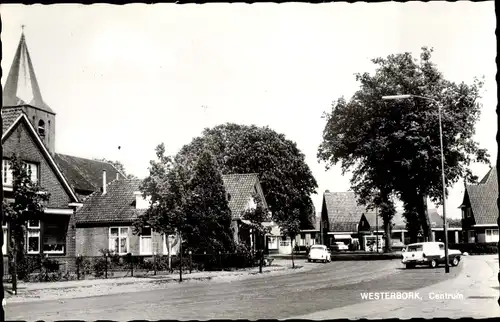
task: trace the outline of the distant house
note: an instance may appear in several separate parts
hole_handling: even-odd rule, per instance
[[[376,209],[370,209],[357,203],[357,199],[354,192],[332,192],[326,191],[323,196],[323,202],[321,216],[321,237],[325,245],[330,246],[332,243],[340,241],[348,244],[358,241],[362,250],[376,250],[376,244],[378,239],[379,250],[383,249],[385,241],[383,237],[384,233],[383,221]],[[392,232],[391,234],[392,244],[395,248],[401,247],[409,242],[406,227],[406,221],[401,212],[397,212],[392,220]],[[443,230],[443,222],[442,217],[438,214],[436,209],[428,209],[429,217],[434,240],[444,239]],[[456,243],[460,242],[460,233],[461,229],[456,220],[448,220],[448,239],[450,243]]]
[[[295,245],[299,246],[300,247],[308,247],[319,243],[320,241],[320,216],[313,216],[314,220],[313,225],[314,226],[309,229],[305,229],[301,230],[299,234],[296,236]]]
[[[149,202],[143,198],[139,190],[140,179],[119,179],[111,182],[104,187],[103,191],[93,193],[83,201],[84,205],[77,211],[76,222],[76,254],[84,256],[102,256],[101,250],[109,250],[122,255],[129,253],[134,255],[149,256],[156,254],[168,254],[166,235],[155,232],[150,228],[145,227],[138,234],[134,234],[133,223],[149,206]],[[172,255],[177,253],[179,239],[169,235]]]
[[[267,208],[267,204],[257,173],[251,173],[249,174],[230,174],[222,175],[224,185],[230,210],[232,215],[232,228],[235,241],[245,243],[250,248],[254,250],[264,248],[264,236],[258,236],[251,222],[243,218],[244,213],[249,210],[257,208],[255,196],[258,196],[262,203],[263,207]]]
[[[406,227],[406,220],[403,215],[403,212],[399,211],[398,210],[392,219],[392,231],[391,236],[392,242],[392,246],[396,248],[401,247],[409,243],[410,241]],[[376,214],[373,212],[367,212],[362,217],[360,224],[360,230],[372,233],[370,234],[383,236],[384,232],[383,222],[382,218],[378,215],[378,228]],[[434,240],[438,241],[440,240],[444,241],[443,217],[437,212],[437,209],[428,209],[428,213]],[[461,229],[460,221],[455,219],[448,219],[448,239],[449,243],[457,243],[461,242]]]
[[[492,167],[479,183],[475,185],[466,185],[463,201],[460,207],[462,211],[462,227],[464,234],[464,239],[470,243],[499,242],[499,231],[497,221],[499,213],[497,204],[498,192],[497,170],[496,167]]]
[[[358,229],[363,214],[370,212],[366,207],[358,205],[354,192],[331,192],[327,190],[323,195],[323,199],[321,215],[321,239],[323,244],[329,246],[338,241],[342,241],[347,244],[349,244],[356,240],[363,244],[360,239],[368,233]]]

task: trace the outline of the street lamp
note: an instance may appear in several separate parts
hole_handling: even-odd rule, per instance
[[[394,100],[414,98],[418,98],[428,100],[433,102],[438,106],[439,116],[439,127],[440,139],[441,161],[442,180],[443,198],[443,225],[445,238],[444,242],[445,250],[445,273],[449,273],[448,248],[448,234],[446,214],[446,208],[445,204],[446,194],[445,175],[444,168],[444,155],[443,146],[442,123],[442,105],[436,100],[432,98],[417,95],[405,94],[406,95],[401,95],[383,96],[382,99],[385,100]]]

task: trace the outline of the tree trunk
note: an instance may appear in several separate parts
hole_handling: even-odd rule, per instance
[[[425,195],[419,194],[418,197],[417,202],[418,204],[417,209],[417,213],[420,224],[422,229],[424,240],[425,241],[433,241],[432,234],[432,230],[428,213],[427,204],[427,196]]]
[[[433,235],[432,233],[432,229],[428,212],[427,198],[426,194],[421,197],[423,199],[422,200],[423,220],[423,227],[424,235],[426,239],[426,241],[434,241]]]
[[[391,239],[392,231],[392,218],[386,214],[384,214],[383,220],[385,239],[385,244],[384,251],[387,252],[391,252],[392,250],[392,237]]]
[[[13,252],[12,263],[12,287],[12,293],[13,295],[17,295],[17,263],[18,265],[17,259],[18,255],[17,250],[16,251],[14,247],[12,251]]]
[[[294,247],[293,242],[294,238],[291,238],[291,248],[292,246],[291,252],[292,250],[291,254],[292,264],[292,268],[295,268],[294,261]]]
[[[171,258],[171,250],[172,252],[169,236],[170,235],[166,234],[166,241],[167,249],[168,255],[167,253],[168,259],[168,267],[169,271],[172,271]]]

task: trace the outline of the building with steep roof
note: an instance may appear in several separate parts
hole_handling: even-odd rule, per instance
[[[498,176],[496,167],[492,167],[479,183],[474,185],[466,185],[464,195],[463,201],[460,207],[462,211],[462,227],[465,239],[470,243],[498,242],[499,238],[499,228],[497,222],[499,212],[497,204],[498,192]]]
[[[118,179],[125,179],[124,175],[112,165],[108,163],[56,153],[55,147],[56,135],[56,112],[45,102],[37,79],[33,62],[29,52],[24,33],[22,33],[16,52],[3,88],[1,113],[2,117],[2,144],[3,148],[2,163],[2,176],[5,198],[9,199],[12,193],[12,172],[9,165],[9,160],[15,153],[31,168],[32,180],[37,181],[51,195],[43,219],[28,223],[27,250],[28,254],[42,254],[53,257],[73,258],[75,254],[75,213],[87,196],[97,191],[102,191],[104,185]],[[3,224],[4,240],[8,238],[8,227]],[[4,255],[7,251],[7,245],[4,244]]]

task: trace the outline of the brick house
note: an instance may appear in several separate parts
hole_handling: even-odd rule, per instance
[[[497,170],[496,167],[492,167],[479,183],[475,185],[466,185],[463,201],[460,207],[462,211],[462,225],[464,240],[470,243],[478,243],[499,242],[499,230],[497,222],[499,212],[497,204],[498,192]]]
[[[144,199],[139,189],[140,179],[118,179],[104,186],[103,191],[96,191],[83,201],[83,206],[77,211],[76,228],[76,238],[77,242],[76,254],[84,256],[102,256],[101,250],[110,250],[121,255],[129,253],[135,255],[150,256],[155,253],[159,255],[168,254],[166,235],[155,232],[148,228],[143,228],[141,232],[135,234],[132,223],[149,207],[149,201]],[[179,240],[173,236],[169,236],[172,256],[178,252]]]
[[[125,178],[112,164],[61,154],[55,152],[56,128],[56,114],[43,99],[26,43],[24,34],[22,34],[17,50],[5,83],[2,98],[2,144],[3,148],[2,163],[2,174],[4,197],[8,200],[12,193],[12,172],[9,166],[9,159],[14,152],[31,168],[32,180],[37,181],[50,195],[44,216],[38,221],[29,221],[26,246],[29,255],[40,254],[58,258],[70,264],[75,255],[76,240],[75,219],[75,210],[82,206],[81,201],[85,196],[102,189],[101,173],[104,169],[113,178]],[[8,228],[4,223],[3,228],[4,241],[9,235]],[[8,251],[7,242],[3,244],[4,256]]]
[[[82,206],[77,212],[76,226],[77,254],[84,256],[101,256],[101,250],[108,249],[122,255],[129,253],[135,255],[148,256],[155,254],[168,254],[166,235],[155,232],[149,228],[145,228],[140,232],[134,233],[133,223],[149,206],[149,201],[144,199],[139,191],[140,179],[117,179],[106,185],[103,191],[96,191],[85,199]],[[246,244],[251,248],[259,247],[260,240],[255,232],[251,230],[253,225],[248,221],[243,219],[242,215],[246,210],[256,207],[254,196],[256,193],[263,202],[265,208],[267,206],[260,183],[256,174],[231,174],[222,176],[232,217],[232,228],[235,240]],[[175,255],[178,251],[179,239],[174,236],[169,236],[171,248],[171,254]]]

